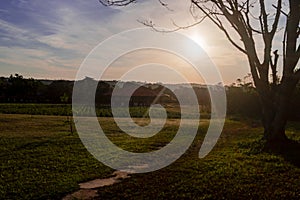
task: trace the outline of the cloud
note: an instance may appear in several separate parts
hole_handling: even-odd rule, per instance
[[[28,71],[23,68],[30,68],[33,77],[38,72],[45,72],[44,77],[52,70],[55,70],[57,78],[72,77],[63,73],[56,73],[65,71],[67,69],[73,69],[72,76],[74,76],[78,67],[83,59],[86,55],[103,35],[108,33],[103,26],[96,26],[92,20],[86,17],[91,14],[86,14],[87,10],[83,11],[79,11],[73,7],[62,6],[58,8],[56,5],[49,4],[47,9],[37,1],[31,1],[30,3],[26,1],[15,1],[5,8],[10,12],[10,16],[6,16],[1,15],[0,23],[1,67],[3,70],[1,75],[8,75],[8,73],[14,73],[15,68],[21,71]],[[18,18],[22,16],[30,21],[25,23]],[[6,64],[13,70],[8,72]],[[14,10],[20,8],[23,10]],[[5,9],[1,9],[5,13]],[[46,4],[50,3],[47,0]]]
[[[169,6],[173,11],[168,10],[159,4],[157,0],[140,1],[137,3],[123,8],[104,7],[96,0],[92,1],[80,0],[67,0],[63,1],[59,0],[46,1],[34,0],[12,0],[10,1],[3,1],[0,6],[0,75],[7,75],[12,74],[18,71],[30,76],[35,77],[63,78],[74,79],[77,70],[83,60],[94,47],[107,38],[122,31],[144,26],[136,21],[139,20],[151,20],[158,26],[169,28],[174,28],[173,22],[181,26],[185,26],[195,22],[189,12],[189,2],[183,1],[168,1]],[[248,65],[243,55],[235,50],[228,42],[224,35],[212,24],[208,22],[204,22],[198,26],[188,30],[180,31],[184,34],[188,35],[194,32],[200,34],[202,39],[206,41],[205,49],[209,55],[219,68],[224,77],[227,82],[231,82],[242,76],[248,72]],[[116,44],[110,48],[117,48],[120,44]],[[127,64],[133,63],[129,59]]]
[[[169,28],[173,28],[173,21],[183,26],[194,22],[194,19],[189,15],[188,4],[182,1],[170,2],[169,6],[174,12],[169,11],[163,7],[155,0],[147,1],[123,8],[116,9],[108,7],[103,7],[97,2],[88,2],[84,0],[62,1],[55,0],[42,2],[37,0],[28,1],[22,0],[14,0],[0,7],[0,24],[1,66],[3,75],[7,75],[17,69],[27,73],[31,72],[32,76],[43,74],[44,77],[71,78],[75,76],[76,71],[87,54],[100,42],[116,33],[133,28],[142,27],[144,26],[136,21],[139,19],[148,19],[152,20],[159,26]],[[112,48],[117,48],[121,44],[116,44]],[[10,72],[6,65],[10,66],[11,70]],[[131,64],[129,60],[127,64]]]

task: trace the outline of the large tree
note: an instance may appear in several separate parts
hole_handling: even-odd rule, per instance
[[[300,31],[299,25],[300,13],[300,0],[279,0],[277,1],[267,0],[190,0],[190,10],[192,15],[198,20],[195,25],[207,18],[221,30],[226,36],[228,40],[233,46],[246,55],[255,86],[260,97],[262,108],[262,120],[264,128],[264,139],[270,142],[279,141],[285,141],[287,138],[285,133],[285,129],[288,118],[289,103],[300,77],[300,71],[297,65],[300,55],[300,47],[298,39]],[[110,6],[125,6],[131,3],[137,2],[137,0],[115,0],[103,1],[99,0],[102,4]],[[277,35],[282,36],[281,47],[274,45],[274,39]],[[168,7],[167,1],[158,0],[162,6]],[[257,48],[258,41],[262,41],[263,49]],[[155,28],[151,21],[143,24]],[[279,65],[282,65],[282,74],[278,73]],[[176,30],[186,27],[176,27]],[[202,17],[199,17],[199,13],[203,13]],[[282,57],[277,53],[281,51]],[[282,58],[282,62],[278,61]]]

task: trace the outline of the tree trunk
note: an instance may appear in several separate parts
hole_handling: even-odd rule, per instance
[[[287,138],[285,133],[285,129],[287,121],[287,109],[288,103],[287,101],[283,101],[281,105],[280,103],[277,107],[267,105],[263,105],[263,120],[264,132],[264,136],[263,138],[268,142],[284,142]]]
[[[295,87],[293,87],[297,82],[297,80],[290,79],[285,81],[281,85],[280,83],[279,87],[277,91],[276,89],[271,92],[266,90],[260,93],[261,100],[263,112],[263,118],[262,120],[264,128],[264,138],[267,142],[274,143],[281,143],[286,141],[287,137],[285,133],[286,124],[287,124],[289,110],[290,108],[290,104],[293,92]]]

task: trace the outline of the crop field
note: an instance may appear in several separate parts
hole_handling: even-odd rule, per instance
[[[254,126],[251,120],[240,120],[227,119],[221,137],[212,152],[203,159],[198,159],[198,152],[209,123],[209,119],[203,119],[200,124],[196,138],[185,154],[172,164],[160,170],[142,174],[130,174],[131,177],[111,186],[98,188],[99,199],[249,199],[300,199],[300,178],[299,151],[298,147],[289,150],[285,155],[262,152],[259,148],[259,140],[263,131],[261,127]],[[65,116],[54,116],[7,114],[0,114],[0,195],[0,199],[60,199],[64,196],[79,189],[78,183],[93,179],[110,177],[114,170],[97,161],[85,148],[81,142],[76,132],[71,135]],[[170,142],[178,129],[179,119],[169,119],[161,132],[153,137],[144,139],[130,137],[122,132],[116,125],[113,118],[100,117],[99,121],[108,138],[123,149],[134,152],[147,152],[157,150]],[[300,141],[300,123],[289,123],[288,130],[288,135],[292,140]],[[137,123],[148,124],[147,119],[136,119]]]

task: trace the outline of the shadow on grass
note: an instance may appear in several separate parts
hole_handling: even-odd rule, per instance
[[[282,156],[284,159],[297,167],[300,167],[300,143],[297,141],[289,139],[286,139],[288,140],[277,142],[271,142],[265,143],[263,150],[264,151],[270,153],[274,153]]]
[[[256,141],[248,142],[243,142],[238,144],[239,148],[246,149],[246,154],[250,155],[254,155],[262,153],[266,153],[273,154],[281,156],[288,162],[299,168],[300,168],[300,145],[299,141],[291,140],[292,139],[287,139],[283,141],[278,141],[266,142],[266,140],[261,139]]]

